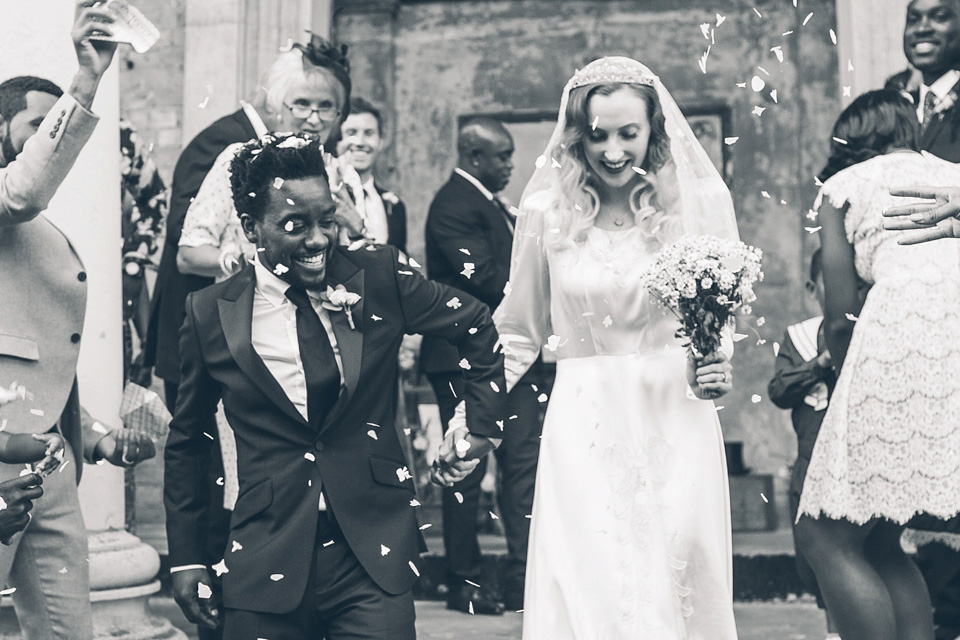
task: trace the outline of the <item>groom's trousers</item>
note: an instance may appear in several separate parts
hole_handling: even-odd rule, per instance
[[[544,404],[538,398],[552,385],[546,366],[538,359],[507,397],[506,419],[502,443],[495,453],[498,465],[498,503],[508,548],[506,583],[499,586],[506,592],[523,593],[529,531],[533,500]],[[477,537],[481,482],[486,472],[487,462],[485,457],[469,476],[452,487],[443,488],[442,497],[443,536],[447,563],[447,583],[450,588],[463,585],[466,580],[482,585],[482,559]],[[426,374],[437,398],[441,420],[445,431],[457,405],[462,398],[462,379],[459,372]]]
[[[304,599],[293,612],[286,614],[270,614],[225,608],[223,630],[223,638],[231,640],[416,640],[414,599],[411,591],[398,595],[387,594],[367,574],[349,547],[331,512],[319,512],[317,533],[312,551],[313,558]]]

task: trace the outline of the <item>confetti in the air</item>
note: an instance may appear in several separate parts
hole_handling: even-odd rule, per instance
[[[542,168],[545,165],[547,160],[545,156],[539,156],[536,161],[534,165],[538,168]]]
[[[293,221],[287,221],[287,222],[284,226],[284,230],[289,233],[293,231],[294,227],[294,225]],[[287,202],[290,202],[289,198]]]
[[[270,580],[277,582],[283,579],[285,575],[281,574],[277,573],[278,574],[271,574],[270,576]]]
[[[198,108],[203,109],[204,109],[208,106],[210,98],[210,96],[207,96],[198,106]]]
[[[754,393],[751,397],[751,402],[755,404],[759,403],[762,399],[760,395]]]
[[[778,103],[778,94],[776,89],[773,89],[769,94],[775,103]]]
[[[455,499],[459,502],[458,503],[462,504],[464,499],[463,498],[462,494],[459,492],[455,492],[454,495]]]
[[[762,18],[762,15],[754,6],[753,10],[756,14],[758,17]]]
[[[597,127],[599,122],[599,116],[595,117],[591,124],[591,129],[595,131]]]
[[[207,599],[211,598],[213,594],[212,590],[209,586],[202,582],[198,582],[197,587],[197,591],[199,599]]]
[[[706,66],[707,60],[711,49],[709,45],[705,52],[704,52],[698,61],[699,68],[703,74],[707,74]]]
[[[852,87],[850,86],[843,86],[842,89],[842,93],[843,97],[851,97],[851,93]]]
[[[323,546],[325,548],[330,546],[334,544],[335,542],[334,540],[330,540],[330,541],[323,543],[322,547]]]
[[[465,370],[470,370],[472,367],[469,362],[466,358],[462,358],[458,363],[460,367],[461,368]]]
[[[416,576],[419,577],[420,575],[419,571],[413,561],[409,561],[408,564],[411,569]]]
[[[641,167],[633,166],[632,168],[637,174],[642,175],[646,175],[647,172],[643,169]]]
[[[455,447],[456,451],[462,457],[471,447],[470,443],[464,439],[461,439],[456,442]]]
[[[461,270],[461,274],[469,280],[475,272],[475,263],[466,262],[462,271]]]
[[[609,328],[613,323],[612,317],[608,315],[603,319],[602,323],[605,328]]]
[[[446,306],[452,309],[458,309],[462,307],[462,303],[458,297],[454,297],[446,303]]]
[[[833,44],[836,45],[837,43],[837,36],[834,30],[831,28],[829,31],[830,37]]]
[[[718,27],[723,24],[724,21],[725,23],[726,17],[720,14],[716,14],[716,26]]]
[[[310,452],[308,452],[304,454],[304,458],[309,461],[314,462],[316,461],[316,458],[314,454]]]
[[[382,319],[381,317],[376,315],[377,314],[374,314],[370,316],[373,321],[381,321]]]
[[[844,139],[836,137],[832,137],[832,141],[833,140],[838,143],[844,145],[848,145],[848,141]]]
[[[492,381],[490,381],[490,385],[493,390],[495,393],[499,393],[500,389],[496,382]]]
[[[764,89],[766,84],[764,80],[755,74],[750,81],[751,87],[754,92],[759,92]]]
[[[276,189],[280,189],[284,183],[284,179],[279,177],[276,177],[273,182],[273,187]]]
[[[10,595],[14,593],[17,589],[14,587],[6,589],[0,591],[0,596]]]
[[[735,144],[739,139],[738,135],[734,137],[728,137],[724,138],[724,143],[729,146]]]
[[[780,348],[780,344],[777,342],[773,342],[772,346],[775,358],[779,355]]]
[[[468,256],[472,255],[471,254],[469,250],[465,248],[459,248],[459,251],[464,254]]]
[[[802,26],[806,26],[809,21],[812,17],[813,16],[813,12],[809,12],[802,22]]]
[[[421,505],[421,503],[416,499],[414,499],[410,501],[409,505],[412,507],[416,507]]]
[[[814,227],[804,227],[804,228],[807,232],[811,234],[816,233],[822,228],[821,226],[818,226]]]
[[[763,115],[761,114],[767,109],[763,108],[765,107],[755,106],[752,111],[751,114],[759,117]]]
[[[761,491],[760,495],[762,499],[765,503],[767,503],[769,502],[765,495]]]
[[[762,191],[761,192],[761,196],[768,199],[771,198],[770,193],[764,190]]]
[[[378,436],[375,430],[368,430],[367,435],[371,438],[375,440],[378,440]]]
[[[489,514],[493,520],[499,520],[500,518],[494,512],[490,511],[489,510]]]
[[[215,572],[218,577],[224,574],[229,572],[229,570],[225,564],[225,560],[221,560],[220,562],[216,564],[211,567]]]
[[[419,528],[420,531],[422,531],[432,527],[432,524],[430,523],[426,523],[428,524],[421,525]]]
[[[243,549],[243,547],[238,541],[234,540],[232,543],[231,551],[236,552]]]
[[[548,401],[548,397],[546,393],[541,393],[538,397],[538,402],[542,403],[546,403]]]
[[[386,547],[387,546],[381,544],[381,548],[380,553],[381,551],[381,556],[385,556],[389,554],[390,552],[390,548]]]
[[[289,268],[285,265],[278,263],[275,267],[273,271],[274,275],[280,276],[284,274],[289,271]]]
[[[857,322],[858,321],[858,317],[852,314],[848,313],[845,314],[846,319],[847,319],[853,322]]]
[[[784,55],[781,46],[775,46],[769,50],[777,56],[778,62],[782,63],[784,59]]]

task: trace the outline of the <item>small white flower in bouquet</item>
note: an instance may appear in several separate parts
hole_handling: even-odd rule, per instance
[[[652,265],[645,275],[645,283],[649,291],[658,301],[677,315],[681,325],[676,335],[700,357],[717,351],[720,347],[722,330],[738,309],[747,314],[751,313],[750,304],[756,300],[752,284],[763,279],[761,267],[762,251],[738,240],[724,239],[713,236],[687,236],[662,248],[655,257]]]

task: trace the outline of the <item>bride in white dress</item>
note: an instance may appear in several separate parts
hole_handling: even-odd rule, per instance
[[[722,435],[713,399],[730,390],[732,340],[720,351],[697,362],[674,335],[680,323],[653,301],[640,280],[659,247],[689,233],[738,237],[730,193],[660,80],[642,64],[626,58],[603,58],[578,71],[564,89],[558,124],[521,201],[514,243],[509,293],[494,314],[506,357],[508,387],[512,387],[544,346],[557,352],[557,376],[543,431],[527,568],[523,636],[525,640],[729,640],[737,638],[733,613],[729,503]]]

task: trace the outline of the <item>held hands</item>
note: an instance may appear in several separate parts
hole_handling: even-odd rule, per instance
[[[439,456],[432,466],[431,480],[437,485],[449,487],[464,479],[476,468],[480,461],[493,447],[493,443],[487,438],[470,434],[465,425],[449,428],[439,449]]]
[[[132,467],[140,462],[154,457],[156,453],[154,444],[146,434],[138,433],[130,429],[119,428],[112,430],[97,443],[95,450],[96,456],[104,459],[116,466],[125,467]]]
[[[832,365],[832,358],[829,351],[825,349],[825,350],[818,355],[816,359],[816,365],[822,369],[829,369]]]
[[[916,203],[894,207],[883,212],[885,219],[883,225],[886,230],[899,230],[916,231],[898,240],[898,244],[905,245],[917,244],[944,238],[960,238],[960,188],[930,187],[919,187],[906,189],[890,189],[890,195],[901,197],[924,198],[934,202]]]
[[[699,399],[716,399],[728,393],[732,388],[732,367],[728,356],[720,350],[697,359],[692,352],[688,352],[687,367],[687,380],[691,390]]]
[[[212,582],[208,570],[196,568],[171,573],[172,587],[174,598],[188,620],[192,623],[211,629],[217,628],[220,624],[219,599],[212,589]]]
[[[0,500],[4,506],[0,511],[0,542],[9,546],[13,536],[23,530],[31,520],[29,512],[33,506],[32,501],[40,498],[43,494],[41,476],[35,472],[0,483]]]

